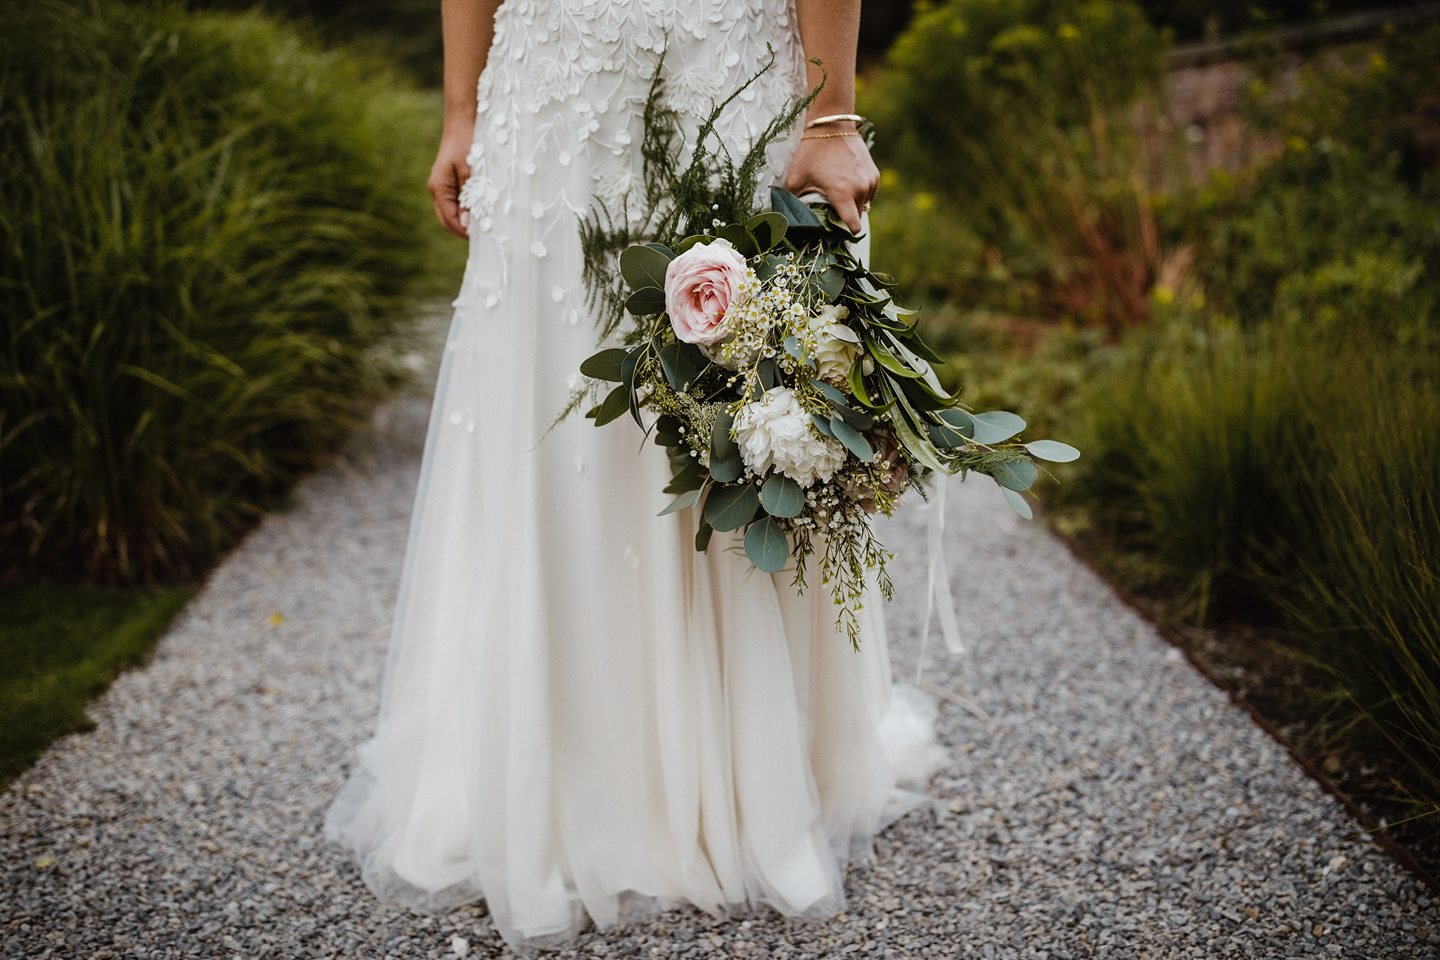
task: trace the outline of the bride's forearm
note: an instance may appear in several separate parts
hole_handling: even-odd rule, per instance
[[[442,0],[442,19],[444,63],[445,124],[473,125],[476,108],[476,91],[478,79],[485,65],[492,40],[495,14],[503,0]]]
[[[855,72],[860,18],[861,0],[795,0],[799,31],[806,58],[819,58],[823,64],[823,71],[812,63],[807,64],[808,87],[813,90],[824,75],[824,86],[808,113],[812,117],[853,112],[855,101]]]

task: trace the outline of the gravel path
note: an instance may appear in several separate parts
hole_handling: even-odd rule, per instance
[[[1331,956],[1373,958],[1440,956],[1440,908],[1408,875],[1354,833],[1356,826],[1284,753],[1037,525],[1014,519],[991,483],[977,479],[952,485],[947,541],[958,600],[973,602],[968,660],[934,656],[924,681],[942,700],[942,730],[952,761],[934,782],[935,808],[906,816],[881,837],[879,863],[850,871],[851,910],[834,921],[807,926],[765,914],[726,923],[683,909],[658,921],[584,939],[567,957],[1190,958]],[[273,515],[232,554],[173,627],[148,668],[124,674],[91,710],[99,729],[64,739],[0,798],[0,955],[7,957],[424,957],[504,955],[481,907],[425,918],[375,904],[345,856],[320,840],[321,816],[375,710],[388,621],[423,439],[429,397],[414,394],[387,405],[337,463],[306,481],[291,512]],[[891,618],[898,675],[912,667],[922,582],[921,511],[913,509],[889,526],[890,543],[903,548]]]

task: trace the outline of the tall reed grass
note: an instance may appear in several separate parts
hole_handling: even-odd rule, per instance
[[[1311,410],[1311,419],[1328,455],[1308,458],[1294,450],[1300,506],[1308,522],[1298,529],[1294,563],[1261,567],[1259,578],[1271,591],[1313,659],[1327,668],[1348,700],[1399,755],[1420,786],[1408,792],[1432,818],[1440,814],[1440,373],[1434,362],[1368,363],[1361,357],[1351,378],[1351,402],[1337,409]],[[1436,818],[1432,832],[1440,833],[1440,818]]]
[[[1075,418],[1066,428],[1087,455],[1053,495],[1062,505],[1081,505],[1108,538],[1151,559],[1149,566],[1131,567],[1132,586],[1165,586],[1182,600],[1174,608],[1200,621],[1217,614],[1282,625],[1304,658],[1328,671],[1340,692],[1403,759],[1428,804],[1440,803],[1440,360],[1353,332],[1349,337],[1323,336],[1288,323],[1252,329],[1182,322],[1119,348],[1074,397]]]
[[[392,377],[369,349],[394,327],[417,278],[434,262],[423,184],[437,107],[375,59],[320,48],[289,27],[255,14],[195,14],[177,2],[134,3],[36,0],[9,13],[0,47],[0,306],[0,575],[81,574],[113,582],[162,579],[193,574],[356,421]]]

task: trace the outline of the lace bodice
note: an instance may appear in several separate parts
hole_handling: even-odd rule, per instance
[[[478,80],[476,132],[468,159],[472,174],[460,191],[461,204],[471,211],[471,239],[494,246],[488,255],[496,270],[492,275],[467,277],[468,292],[495,304],[503,288],[503,273],[515,252],[505,218],[524,214],[534,219],[526,231],[529,255],[543,258],[597,198],[617,213],[640,183],[642,112],[655,66],[663,50],[666,101],[688,119],[708,115],[714,100],[729,95],[775,56],[774,67],[723,113],[717,131],[741,155],[767,122],[804,91],[804,60],[795,25],[793,0],[505,0],[498,10],[488,64]],[[778,178],[793,145],[781,142],[772,150],[772,176]],[[569,291],[556,291],[555,303],[567,300]],[[578,311],[573,305],[566,314],[576,323]]]

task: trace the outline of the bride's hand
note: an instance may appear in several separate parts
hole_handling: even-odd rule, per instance
[[[797,196],[813,191],[823,194],[852,232],[859,233],[861,228],[860,213],[869,206],[878,186],[879,172],[864,142],[857,136],[803,139],[794,153],[784,184],[786,189]]]
[[[458,237],[468,238],[469,212],[459,207],[459,190],[471,173],[467,158],[474,129],[452,129],[447,125],[427,185],[437,217],[444,228]]]

